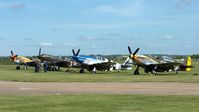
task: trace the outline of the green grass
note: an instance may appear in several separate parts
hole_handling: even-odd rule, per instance
[[[199,110],[198,101],[199,103],[199,96],[153,96],[145,95],[47,95],[43,96],[37,95],[28,96],[30,95],[20,96],[13,96],[8,95],[4,96],[0,96],[0,112],[175,112],[198,112]]]
[[[74,69],[77,71],[75,72],[54,72],[42,73],[44,72],[38,73],[34,73],[34,69],[30,67],[29,66],[29,70],[18,70],[20,71],[15,70],[16,65],[0,65],[0,80],[13,81],[32,82],[186,82],[191,83],[189,82],[199,83],[199,75],[193,75],[195,74],[199,74],[199,62],[195,62],[194,65],[195,66],[191,72],[181,72],[178,74],[173,73],[175,72],[167,73],[162,73],[158,75],[154,76],[144,73],[141,69],[141,75],[132,75],[134,70],[130,71],[122,71],[118,73],[119,72],[105,72],[97,71],[97,74],[92,74],[89,72],[84,73],[86,74],[82,74],[78,73],[79,69]],[[62,70],[67,70],[63,68],[62,68]]]

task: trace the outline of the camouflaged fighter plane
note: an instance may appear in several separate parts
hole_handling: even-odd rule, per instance
[[[53,67],[51,68],[54,72],[54,70],[58,70],[54,67],[57,66],[59,71],[60,67],[69,67],[71,63],[71,61],[63,59],[61,59],[57,56],[55,56],[47,54],[41,54],[41,47],[39,50],[39,55],[36,57],[39,59],[43,62],[46,61],[48,63],[49,67]]]
[[[128,49],[130,54],[129,56],[134,62],[137,67],[135,71],[134,70],[134,75],[138,75],[139,73],[139,67],[142,67],[146,73],[152,72],[150,73],[155,74],[157,74],[157,72],[163,72],[176,71],[177,74],[179,70],[180,71],[190,71],[193,66],[191,66],[191,58],[189,55],[184,61],[184,63],[181,63],[174,60],[170,58],[166,58],[160,61],[158,61],[147,56],[143,55],[137,55],[137,53],[139,50],[139,48],[137,48],[134,52],[133,54],[131,50],[131,49],[128,45]]]

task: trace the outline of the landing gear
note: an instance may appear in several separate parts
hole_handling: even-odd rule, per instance
[[[20,66],[18,66],[17,65],[16,70],[20,70]]]
[[[54,66],[52,66],[51,70],[52,68],[52,71],[58,71],[56,67]]]
[[[139,75],[139,69],[138,65],[135,71],[134,70],[134,75]]]
[[[26,65],[24,68],[23,66],[23,70],[28,70],[28,67]]]
[[[84,70],[82,64],[81,66],[80,73],[84,73]]]
[[[96,72],[96,68],[95,66],[91,72],[93,74],[97,73]]]
[[[84,69],[82,67],[80,70],[80,73],[84,73]]]
[[[58,71],[60,71],[60,66],[58,66]]]
[[[151,73],[152,75],[156,75],[158,73],[154,70],[152,70]]]
[[[157,70],[158,66],[157,65],[153,68],[155,69],[152,69],[151,73],[152,75],[156,75],[157,74]]]
[[[25,66],[21,69],[26,70],[28,70],[28,68],[29,67]],[[17,65],[16,70],[20,70],[21,68],[22,67],[18,66]]]

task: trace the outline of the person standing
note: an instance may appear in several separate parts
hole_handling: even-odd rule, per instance
[[[38,61],[35,61],[35,73],[38,73],[39,71],[39,65]]]
[[[45,60],[44,62],[44,72],[47,72],[48,68],[48,64]]]

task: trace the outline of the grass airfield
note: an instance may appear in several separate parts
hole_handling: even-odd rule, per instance
[[[179,112],[198,112],[199,110],[198,104],[199,98],[198,96],[159,96],[137,95],[34,95],[28,96],[0,96],[0,112],[174,112],[172,111]]]
[[[195,83],[199,83],[199,62],[194,62],[193,64],[194,68],[189,72],[180,72],[177,74],[173,72],[157,73],[159,74],[154,76],[150,74],[144,73],[144,72],[141,68],[140,73],[142,75],[133,75],[134,70],[128,71],[122,71],[118,72],[114,71],[110,72],[99,71],[98,70],[96,74],[92,74],[86,70],[85,69],[86,73],[82,74],[79,73],[79,69],[77,69],[69,68],[72,72],[65,72],[68,68],[62,68],[60,72],[50,72],[44,73],[43,71],[40,73],[34,73],[34,68],[29,67],[29,70],[15,70],[16,65],[0,65],[0,80],[10,81],[31,82],[174,82]]]
[[[64,95],[56,94],[58,95],[41,95],[37,94],[33,95],[28,94],[24,95],[0,95],[0,112],[47,112],[61,112],[59,111],[68,112],[134,112],[169,112],[173,111],[180,112],[199,112],[199,107],[197,103],[199,102],[199,96],[187,95],[131,95],[116,95],[108,94],[110,95],[102,94],[89,94],[85,95],[81,94],[77,95],[68,94]],[[89,71],[84,74],[78,74],[79,69],[73,69],[77,72],[62,72],[34,73],[34,68],[29,68],[29,70],[22,70],[16,71],[15,69],[16,65],[0,65],[0,80],[3,81],[33,82],[167,82],[190,83],[199,83],[199,66],[199,62],[193,62],[194,69],[190,72],[179,72],[179,74],[172,73],[162,73],[155,76],[149,74],[145,74],[142,70],[141,73],[143,75],[132,75],[133,71],[107,72],[102,72],[98,71],[97,74],[91,74]],[[62,68],[63,71],[67,69]]]

